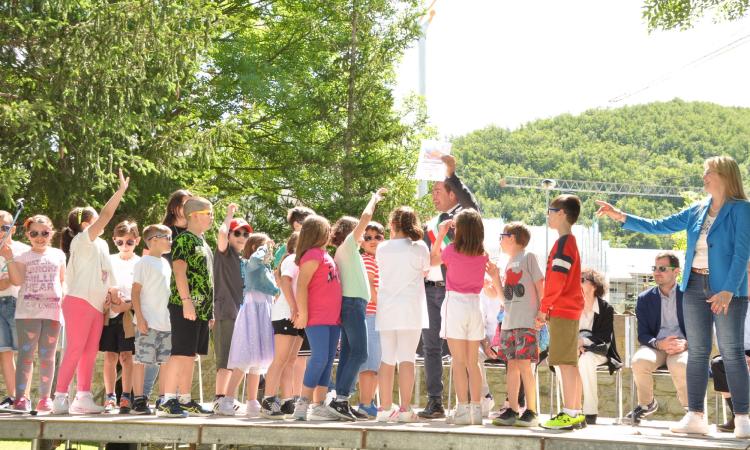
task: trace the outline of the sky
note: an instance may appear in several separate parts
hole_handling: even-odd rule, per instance
[[[675,99],[707,101],[729,106],[750,106],[750,16],[735,22],[717,22],[710,16],[688,31],[649,32],[641,15],[641,0],[537,0],[533,1],[485,0],[436,0],[434,17],[427,31],[426,98],[430,121],[445,139],[491,125],[514,129],[528,122],[565,113],[577,114],[590,109],[603,109]],[[417,44],[407,51],[398,68],[395,94],[398,99],[418,90],[419,70]],[[720,49],[725,53],[690,64]],[[744,44],[730,50],[727,45],[739,39]],[[620,101],[612,101],[626,93],[633,93]]]

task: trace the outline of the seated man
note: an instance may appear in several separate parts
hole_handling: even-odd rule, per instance
[[[638,324],[638,340],[641,345],[633,356],[632,367],[637,393],[638,405],[625,418],[637,423],[643,418],[655,412],[658,408],[658,404],[653,394],[653,371],[666,364],[677,390],[678,400],[683,407],[687,407],[686,368],[688,357],[687,344],[682,305],[683,293],[677,285],[676,279],[680,271],[679,260],[673,252],[664,252],[657,255],[652,269],[656,286],[643,292],[637,297],[636,316]]]

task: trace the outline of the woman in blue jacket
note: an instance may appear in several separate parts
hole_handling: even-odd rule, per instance
[[[744,191],[739,168],[735,160],[727,156],[717,156],[705,160],[703,179],[705,191],[709,194],[707,198],[673,215],[660,219],[647,219],[628,214],[605,202],[596,201],[600,207],[596,214],[622,222],[625,229],[652,234],[669,234],[684,230],[688,231],[685,269],[681,288],[684,292],[683,308],[689,348],[687,370],[688,412],[679,423],[671,428],[672,432],[707,434],[708,427],[704,414],[704,399],[707,387],[713,322],[716,330],[719,349],[725,364],[729,385],[735,408],[735,436],[739,438],[750,437],[750,422],[748,415],[749,380],[743,345],[745,315],[747,310],[748,290],[747,269],[750,252],[750,204]]]

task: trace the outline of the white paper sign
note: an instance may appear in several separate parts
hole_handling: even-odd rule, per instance
[[[450,154],[452,145],[450,142],[446,142],[433,140],[423,140],[420,151],[416,171],[415,178],[419,180],[438,181],[444,181],[446,174],[445,164],[441,160],[441,156]]]

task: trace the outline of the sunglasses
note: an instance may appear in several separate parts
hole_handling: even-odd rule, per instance
[[[548,213],[553,213],[561,211],[561,208],[549,207],[548,209]]]
[[[135,245],[135,240],[132,239],[124,240],[115,239],[114,242],[118,247],[127,244],[125,245],[131,246]]]
[[[581,283],[583,283],[587,281],[593,284],[594,282],[590,278],[582,277],[581,279]]]
[[[510,233],[500,233],[500,239],[507,238],[511,237],[513,235]]]
[[[164,238],[168,241],[171,242],[172,240],[172,236],[168,234],[158,234],[148,238],[148,240]]]
[[[663,273],[667,271],[668,270],[676,268],[672,266],[658,266],[654,265],[653,267],[652,265],[652,272],[658,272],[656,271]]]
[[[214,215],[213,210],[210,210],[206,210],[195,211],[190,214],[192,215],[207,215],[212,216]]]
[[[248,238],[250,235],[250,233],[246,231],[243,232],[242,230],[235,230],[234,229],[233,234],[235,237],[241,237]]]
[[[29,236],[32,238],[37,238],[38,236],[45,237],[45,238],[51,235],[51,232],[46,230],[45,231],[39,232],[35,231],[31,231],[29,232]]]
[[[11,225],[7,225],[3,224],[5,225],[0,226],[0,231],[5,232],[9,232],[12,227]]]
[[[368,242],[372,240],[382,241],[384,239],[383,235],[378,234],[374,236],[370,235],[365,235],[363,239],[366,242]]]

